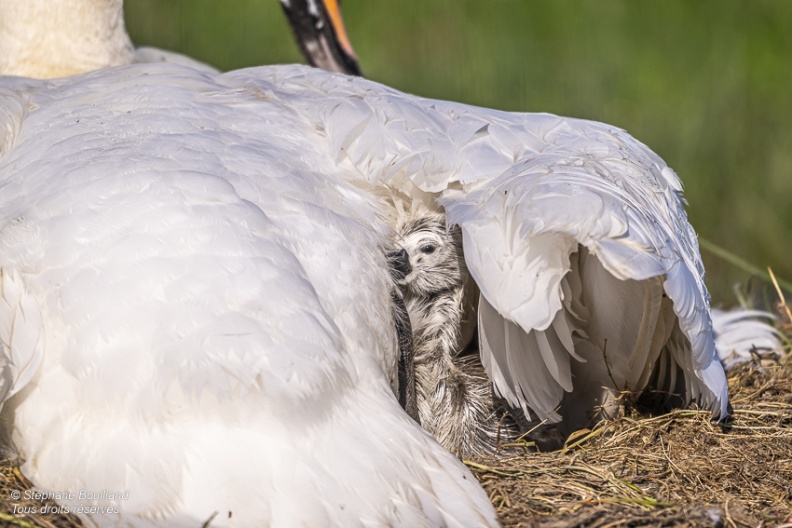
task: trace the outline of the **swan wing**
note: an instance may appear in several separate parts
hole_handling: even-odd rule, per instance
[[[567,392],[573,392],[569,361],[576,356],[568,341],[577,342],[576,351],[589,365],[577,377],[578,384],[597,384],[619,390],[644,390],[658,358],[665,348],[683,368],[690,385],[685,394],[721,416],[725,414],[726,384],[716,359],[703,273],[694,233],[687,222],[679,195],[679,183],[672,171],[649,156],[643,147],[625,134],[600,130],[600,142],[612,150],[592,155],[591,137],[566,141],[520,162],[504,174],[471,190],[450,190],[442,198],[451,222],[462,225],[468,266],[488,301],[496,306],[504,319],[518,324],[525,332],[554,336],[566,334],[567,346],[550,347],[542,356],[555,381]],[[532,407],[540,418],[548,418],[562,395],[540,400],[519,397],[542,371],[522,368],[511,375],[520,382],[495,386],[511,404]],[[671,300],[681,327],[691,344],[670,352],[668,330],[659,316],[664,294]],[[527,349],[504,347],[490,354],[514,364],[513,356],[527,354]],[[564,282],[579,282],[577,291],[564,292]],[[515,262],[525,266],[522,274],[514,273]],[[585,251],[584,257],[570,262],[571,255]],[[572,123],[585,130],[590,124]],[[567,328],[559,328],[559,321],[567,322]],[[663,277],[662,287],[653,278]],[[584,380],[588,372],[594,379]]]
[[[44,341],[41,311],[37,299],[29,293],[22,280],[20,273],[15,270],[0,270],[0,409],[4,402],[26,387],[39,370],[44,354]]]
[[[482,293],[481,328],[483,357],[498,392],[513,404],[534,409],[543,418],[558,419],[553,410],[572,386],[605,385],[615,390],[639,390],[648,383],[666,387],[671,381],[656,373],[661,358],[667,357],[685,373],[685,399],[696,401],[722,418],[727,410],[726,380],[715,349],[707,294],[696,236],[686,217],[679,178],[658,156],[622,130],[599,123],[540,114],[515,114],[414,97],[367,81],[327,75],[298,101],[302,112],[324,133],[333,156],[359,178],[385,184],[422,199],[443,204],[450,222],[462,227],[466,262]],[[294,93],[303,73],[273,70],[262,83],[277,98]],[[574,364],[597,359],[601,366],[573,373]]]

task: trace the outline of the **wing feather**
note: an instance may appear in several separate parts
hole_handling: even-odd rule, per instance
[[[715,342],[719,357],[727,369],[739,364],[750,360],[754,354],[761,356],[780,350],[781,346],[779,333],[770,323],[775,319],[772,315],[764,311],[739,309],[730,311],[712,309],[712,315],[713,327],[715,335]]]
[[[543,419],[547,418],[551,421],[556,422],[561,418],[555,411],[563,396],[563,388],[554,378],[547,364],[542,356],[534,333],[526,333],[514,323],[504,318],[487,301],[485,297],[480,296],[479,315],[480,344],[482,361],[490,376],[497,391],[512,407],[522,409],[526,416],[530,416],[529,407]],[[567,356],[567,372],[569,361]]]
[[[37,373],[43,359],[44,347],[41,312],[37,300],[26,290],[18,272],[0,270],[0,356],[0,367],[2,371],[0,378],[0,407],[9,398],[24,388]]]
[[[687,399],[694,395],[719,418],[726,415],[725,376],[717,360],[708,299],[696,236],[686,217],[679,178],[657,155],[623,131],[603,124],[542,114],[515,114],[409,96],[364,80],[326,75],[314,97],[300,85],[307,72],[294,69],[266,75],[255,81],[277,96],[293,98],[300,91],[300,113],[326,132],[339,162],[370,181],[380,182],[413,196],[426,194],[444,206],[450,223],[461,226],[466,262],[489,308],[483,326],[496,320],[495,314],[517,326],[524,334],[554,330],[558,339],[528,346],[520,339],[496,339],[490,332],[486,337],[494,385],[502,394],[522,398],[535,377],[521,370],[508,373],[508,368],[527,368],[517,356],[530,349],[545,364],[546,374],[558,385],[552,395],[564,390],[558,350],[574,359],[567,335],[575,342],[574,354],[591,361],[587,354],[602,347],[593,341],[597,324],[606,324],[597,332],[610,334],[615,325],[591,312],[589,299],[573,297],[570,255],[584,247],[623,292],[638,298],[598,302],[598,311],[612,302],[625,302],[626,311],[646,312],[645,316],[628,319],[637,327],[610,342],[633,343],[622,353],[633,360],[622,381],[632,387],[645,383],[667,349],[683,369]],[[331,110],[353,99],[354,113]],[[672,305],[679,332],[669,325],[667,307]],[[676,376],[675,367],[666,364],[664,378]],[[671,304],[659,299],[658,281]],[[639,285],[625,286],[649,280],[650,291]],[[561,311],[569,315],[562,319],[555,317]]]

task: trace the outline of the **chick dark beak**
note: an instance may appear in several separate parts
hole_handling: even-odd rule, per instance
[[[404,279],[412,270],[410,263],[409,256],[405,249],[400,249],[402,250],[387,253],[386,255],[391,272],[391,273],[396,280]]]

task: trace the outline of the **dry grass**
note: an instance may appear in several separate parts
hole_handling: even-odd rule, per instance
[[[579,527],[602,528],[635,526],[768,527],[792,527],[792,353],[777,359],[744,365],[728,374],[734,416],[724,425],[713,424],[705,411],[685,410],[648,418],[629,406],[624,416],[572,437],[564,450],[551,453],[528,453],[466,462],[483,484],[506,527],[531,526],[554,528]],[[82,526],[77,518],[63,515],[13,514],[13,504],[41,509],[41,501],[13,501],[12,492],[34,489],[10,460],[0,463],[0,526],[67,528]],[[783,309],[779,325],[788,337],[792,332],[792,322]]]
[[[35,499],[25,499],[25,493],[36,489],[33,485],[19,470],[15,462],[9,459],[0,461],[0,526],[7,527],[38,528],[73,528],[84,527],[77,516],[60,513],[52,513],[48,510],[59,508],[57,504],[51,500],[42,501]],[[14,493],[18,493],[19,499],[15,498]],[[45,507],[46,513],[41,513]]]

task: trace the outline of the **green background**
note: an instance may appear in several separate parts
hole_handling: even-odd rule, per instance
[[[700,236],[762,268],[771,266],[777,275],[792,280],[792,265],[786,240],[792,221],[792,0],[582,0],[346,0],[343,5],[347,28],[367,77],[413,94],[514,111],[547,112],[602,121],[622,127],[652,148],[674,168],[685,183],[689,217]],[[301,61],[277,0],[127,0],[126,15],[131,36],[136,43],[179,51],[223,69]],[[705,251],[707,278],[715,303],[734,304],[733,284],[748,282],[750,274]]]

